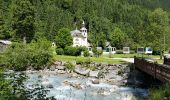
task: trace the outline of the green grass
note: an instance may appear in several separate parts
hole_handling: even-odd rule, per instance
[[[170,86],[168,83],[167,85],[159,87],[160,88],[151,88],[150,90],[150,94],[148,99],[151,100],[169,100],[170,98]],[[168,99],[163,99],[166,98]]]
[[[108,59],[109,57],[109,55],[103,55],[97,58],[98,57],[83,57],[77,56],[79,57],[71,56],[59,55],[55,55],[54,60],[65,61],[84,61],[88,59],[89,59],[94,62],[105,62],[111,64],[117,64],[128,63],[122,60],[116,59]],[[142,57],[142,55],[134,54],[115,54],[110,57],[115,58],[134,58],[134,56],[141,57]],[[144,58],[159,58],[159,55],[154,56],[156,55],[143,55]],[[163,63],[163,60],[158,60],[160,59],[156,60],[154,60],[161,64]]]
[[[142,54],[144,55],[140,54],[114,54],[110,56],[112,57],[110,58],[134,58],[134,56],[138,57],[151,58],[160,58],[159,55],[148,55]],[[102,56],[109,57],[109,55],[108,55],[104,55]]]
[[[77,56],[79,57],[71,56],[57,55],[54,57],[54,60],[65,61],[78,61],[76,60],[81,61],[87,61],[85,60],[89,59],[94,62],[104,62],[110,64],[116,64],[127,63],[125,61],[119,60],[107,59],[107,58],[102,56],[97,58],[98,57],[83,57]]]

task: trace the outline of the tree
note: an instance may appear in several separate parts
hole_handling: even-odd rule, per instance
[[[160,57],[162,60],[163,53],[165,49],[165,38],[167,34],[168,36],[167,31],[167,30],[169,26],[169,20],[168,13],[162,9],[160,8],[155,9],[152,13],[149,14],[150,28],[150,35],[149,33],[150,39],[147,41],[150,41],[152,43],[152,47],[154,47],[154,49],[160,52]]]
[[[116,27],[113,32],[113,33],[110,34],[110,41],[111,45],[117,47],[118,49],[122,49],[123,45],[124,45],[124,41],[126,36],[125,37],[125,33],[122,32],[120,28]]]
[[[24,39],[23,40],[24,43],[29,42],[31,41],[34,35],[34,29],[35,31],[34,22],[34,8],[30,1],[31,0],[16,0],[18,1],[13,1],[12,5],[11,6],[11,11],[13,11],[12,14],[13,18],[12,19],[12,28],[15,33],[14,35],[15,39],[20,40]]]
[[[88,41],[90,41],[90,42],[93,46],[94,47],[100,47],[105,48],[106,39],[106,35],[102,32],[98,32],[100,33],[89,33]]]
[[[69,29],[65,28],[63,28],[59,30],[55,38],[56,46],[60,48],[64,48],[63,49],[67,46],[71,46],[73,41],[71,34]]]

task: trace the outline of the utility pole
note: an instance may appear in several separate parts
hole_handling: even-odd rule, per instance
[[[165,46],[166,44],[165,45],[166,41],[165,38],[166,40],[165,35],[164,33],[164,50],[163,55],[165,51]]]

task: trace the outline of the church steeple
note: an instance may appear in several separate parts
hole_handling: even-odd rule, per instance
[[[82,28],[79,30],[81,31],[83,36],[86,37],[87,37],[87,29],[85,27],[85,22],[83,20],[82,24]]]
[[[82,27],[85,27],[85,23],[83,19]]]

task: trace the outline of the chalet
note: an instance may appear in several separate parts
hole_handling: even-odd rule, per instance
[[[11,43],[12,45],[12,42],[7,40],[0,40],[0,53],[4,52]]]

